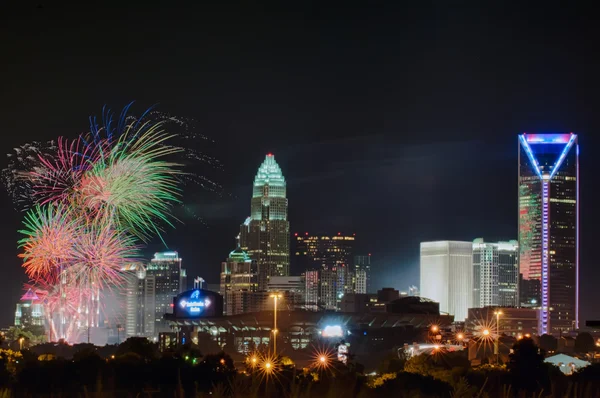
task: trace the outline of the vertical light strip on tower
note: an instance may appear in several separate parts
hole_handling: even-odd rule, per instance
[[[576,148],[576,157],[577,161],[576,168],[576,229],[576,304],[575,325],[575,329],[579,329],[579,181],[579,146],[577,143]]]
[[[542,187],[542,277],[541,286],[542,290],[541,327],[540,334],[548,334],[549,302],[549,266],[548,262],[549,214],[549,177],[545,174]]]

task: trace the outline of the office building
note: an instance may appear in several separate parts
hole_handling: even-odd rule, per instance
[[[30,328],[33,326],[38,327],[43,331],[45,323],[43,304],[33,290],[29,289],[21,298],[16,307],[14,325],[20,328]]]
[[[150,338],[154,337],[156,304],[155,299],[155,281],[154,276],[147,276],[146,269],[142,264],[127,264],[122,270],[124,277],[124,295],[125,307],[124,320],[119,322],[123,322],[124,338],[135,336],[146,337]]]
[[[299,268],[303,270],[308,269],[331,269],[343,266],[349,267],[352,263],[355,244],[355,234],[347,235],[339,232],[336,234],[324,234],[312,235],[307,232],[303,234],[295,233],[293,239],[293,248],[292,252],[294,256]],[[360,258],[365,256],[356,256]],[[369,267],[371,262],[368,262]]]
[[[186,271],[182,267],[182,260],[176,251],[155,253],[154,257],[148,265],[146,269],[146,277],[149,278],[148,282],[151,282],[152,286],[148,286],[149,294],[153,290],[154,304],[154,320],[155,326],[154,334],[169,331],[168,327],[168,323],[163,320],[164,314],[169,314],[173,311],[172,307],[173,297],[186,290]]]
[[[490,306],[515,307],[519,306],[518,297],[518,242],[514,240],[507,242],[489,243],[480,238],[474,240],[473,245],[473,307],[478,308]]]
[[[539,332],[556,335],[578,328],[578,216],[578,191],[579,183],[577,134],[530,134],[526,133],[519,135],[518,163],[519,247],[519,267],[521,276],[520,297],[521,305],[540,308],[540,319]]]
[[[251,216],[240,226],[240,240],[241,248],[249,254],[252,259],[256,261],[259,275],[259,290],[266,290],[268,281],[271,276],[289,276],[290,258],[289,248],[290,240],[289,223],[287,218],[288,214],[288,201],[286,197],[286,182],[281,170],[272,154],[268,154],[259,168],[254,180],[251,203]]]
[[[371,293],[371,254],[367,255],[360,255],[354,256],[354,263],[355,285],[354,292],[359,294],[364,293]]]
[[[219,294],[223,296],[223,305],[224,315],[232,315],[244,312],[248,310],[244,296],[235,292],[254,292],[258,290],[258,275],[256,261],[252,260],[248,254],[238,246],[236,249],[230,253],[226,261],[221,263],[221,268]]]
[[[435,242],[422,242],[420,246],[420,285],[421,297],[430,299],[440,304],[440,312],[454,315],[455,320],[461,322],[467,317],[468,308],[472,308],[473,294],[473,242],[449,241],[437,241]]]
[[[289,291],[302,296],[302,300],[304,300],[305,288],[305,281],[304,276],[273,276],[269,281],[267,290],[271,292],[278,292]]]
[[[320,284],[319,280],[320,274],[319,270],[308,270],[304,273],[305,279],[305,308],[314,311],[319,311],[319,288]]]
[[[297,267],[311,271],[318,271],[318,306],[323,309],[330,310],[337,310],[343,296],[354,291],[356,283],[352,265],[355,240],[355,235],[345,235],[341,233],[334,235],[327,234],[313,235],[307,233],[301,234],[295,233],[293,241],[293,254]]]

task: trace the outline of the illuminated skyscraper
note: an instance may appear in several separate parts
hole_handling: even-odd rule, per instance
[[[518,298],[518,242],[514,240],[507,242],[489,243],[480,238],[473,241],[473,307],[478,308],[491,306],[512,307],[516,307],[519,305]]]
[[[354,293],[371,293],[371,254],[367,255],[360,255],[354,256],[354,261],[355,283]]]
[[[298,266],[305,270],[318,270],[319,292],[318,303],[327,310],[337,310],[343,296],[348,293],[352,293],[355,287],[354,271],[351,267],[355,242],[355,236],[342,234],[332,235],[327,234],[317,235],[312,235],[308,233],[301,234],[295,233],[293,255]]]
[[[146,275],[147,281],[152,282],[153,286],[147,286],[148,293],[152,292],[154,296],[155,324],[154,334],[170,331],[168,324],[163,319],[164,314],[173,312],[172,304],[173,302],[173,297],[186,290],[186,271],[181,266],[182,260],[174,250],[169,252],[155,253],[154,257],[148,265],[146,271]]]
[[[241,249],[239,245],[236,249],[230,253],[226,261],[221,264],[220,284],[219,293],[223,296],[224,302],[223,309],[224,315],[232,315],[247,312],[248,308],[246,308],[244,300],[240,300],[245,296],[237,292],[253,292],[257,291],[258,283],[258,276],[256,266],[256,262],[249,257],[248,253]]]
[[[19,302],[16,306],[15,319],[14,326],[21,328],[27,328],[33,326],[38,326],[43,331],[45,323],[43,308],[43,303],[33,290],[29,289],[21,298]]]
[[[289,223],[287,218],[288,210],[288,201],[286,197],[286,183],[281,170],[272,154],[268,154],[259,168],[254,180],[251,204],[251,215],[240,227],[240,243],[243,250],[247,251],[251,258],[257,262],[259,277],[259,290],[266,290],[269,276],[289,276],[289,246],[290,242]]]
[[[578,327],[578,165],[578,153],[577,135],[571,134],[519,134],[519,174],[518,178],[519,216],[519,240],[520,254],[519,263],[521,278],[521,305],[540,308],[540,317],[539,334],[558,334]]]
[[[439,303],[439,311],[455,316],[455,321],[463,322],[468,314],[468,308],[472,308],[473,296],[473,242],[449,241],[437,241],[435,242],[422,242],[420,249],[420,285],[421,297],[430,299]]]

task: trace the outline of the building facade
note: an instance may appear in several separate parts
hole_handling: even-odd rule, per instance
[[[124,299],[125,303],[124,326],[125,338],[136,336],[152,338],[155,334],[155,314],[156,308],[155,304],[154,277],[147,276],[145,267],[141,264],[129,264],[122,269],[124,276],[124,286],[125,290]]]
[[[306,282],[304,276],[275,276],[270,278],[267,290],[270,292],[275,292],[279,293],[284,292],[289,292],[295,304],[304,305],[305,299]]]
[[[240,226],[240,240],[241,248],[248,253],[257,264],[259,277],[259,290],[266,290],[268,281],[271,276],[289,276],[290,258],[289,248],[290,242],[290,237],[288,217],[288,201],[286,197],[286,182],[281,170],[272,154],[268,154],[259,168],[254,180],[251,204],[251,216]]]
[[[148,286],[148,294],[152,294],[154,305],[154,334],[170,331],[168,324],[163,318],[164,314],[172,313],[172,307],[173,297],[186,290],[187,279],[185,269],[182,268],[182,259],[175,250],[167,252],[155,253],[154,257],[148,265],[146,269],[146,275],[151,286]]]
[[[359,294],[364,293],[371,293],[371,254],[366,255],[360,255],[354,256],[354,262],[355,284],[354,292]]]
[[[308,270],[304,273],[305,279],[305,307],[310,310],[314,311],[318,311],[319,307],[319,290],[320,282],[319,280],[320,274],[319,270]]]
[[[578,197],[579,175],[577,134],[530,134],[526,133],[519,135],[518,163],[519,245],[520,250],[519,269],[521,278],[520,295],[521,305],[540,309],[539,333],[557,334],[578,328],[578,240]]]
[[[246,303],[248,301],[244,299],[244,295],[237,294],[237,292],[254,292],[258,290],[258,275],[256,261],[252,260],[248,254],[238,246],[235,250],[230,253],[226,261],[221,264],[220,285],[219,292],[223,297],[224,303],[223,307],[224,315],[232,315],[242,313],[248,310]]]
[[[294,233],[293,255],[297,266],[310,272],[317,271],[317,277],[311,274],[310,284],[315,277],[318,281],[318,293],[317,304],[320,308],[328,310],[338,310],[343,296],[354,291],[356,284],[356,276],[353,269],[355,235],[344,235],[340,232],[336,235],[325,234],[317,235]],[[315,298],[311,298],[306,302],[311,304]],[[307,294],[313,294],[309,290],[307,286]],[[366,274],[363,279],[366,287]]]
[[[467,317],[468,308],[473,307],[473,243],[457,241],[437,241],[433,242],[422,242],[420,246],[420,290],[421,296],[440,303],[440,312],[454,315],[455,320],[461,322]]]
[[[489,243],[479,238],[474,240],[473,245],[473,307],[477,308],[490,306],[515,307],[519,306],[518,293],[518,284],[519,280],[518,269],[518,242],[514,240],[507,242]]]
[[[21,298],[16,306],[14,326],[21,328],[29,328],[33,326],[37,327],[43,330],[45,325],[45,319],[44,315],[43,304],[39,298],[33,290],[29,289]]]

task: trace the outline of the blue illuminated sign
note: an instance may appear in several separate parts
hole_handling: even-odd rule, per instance
[[[198,315],[211,305],[211,301],[207,298],[200,297],[200,290],[196,290],[187,298],[181,298],[178,303],[178,306],[192,315]]]

